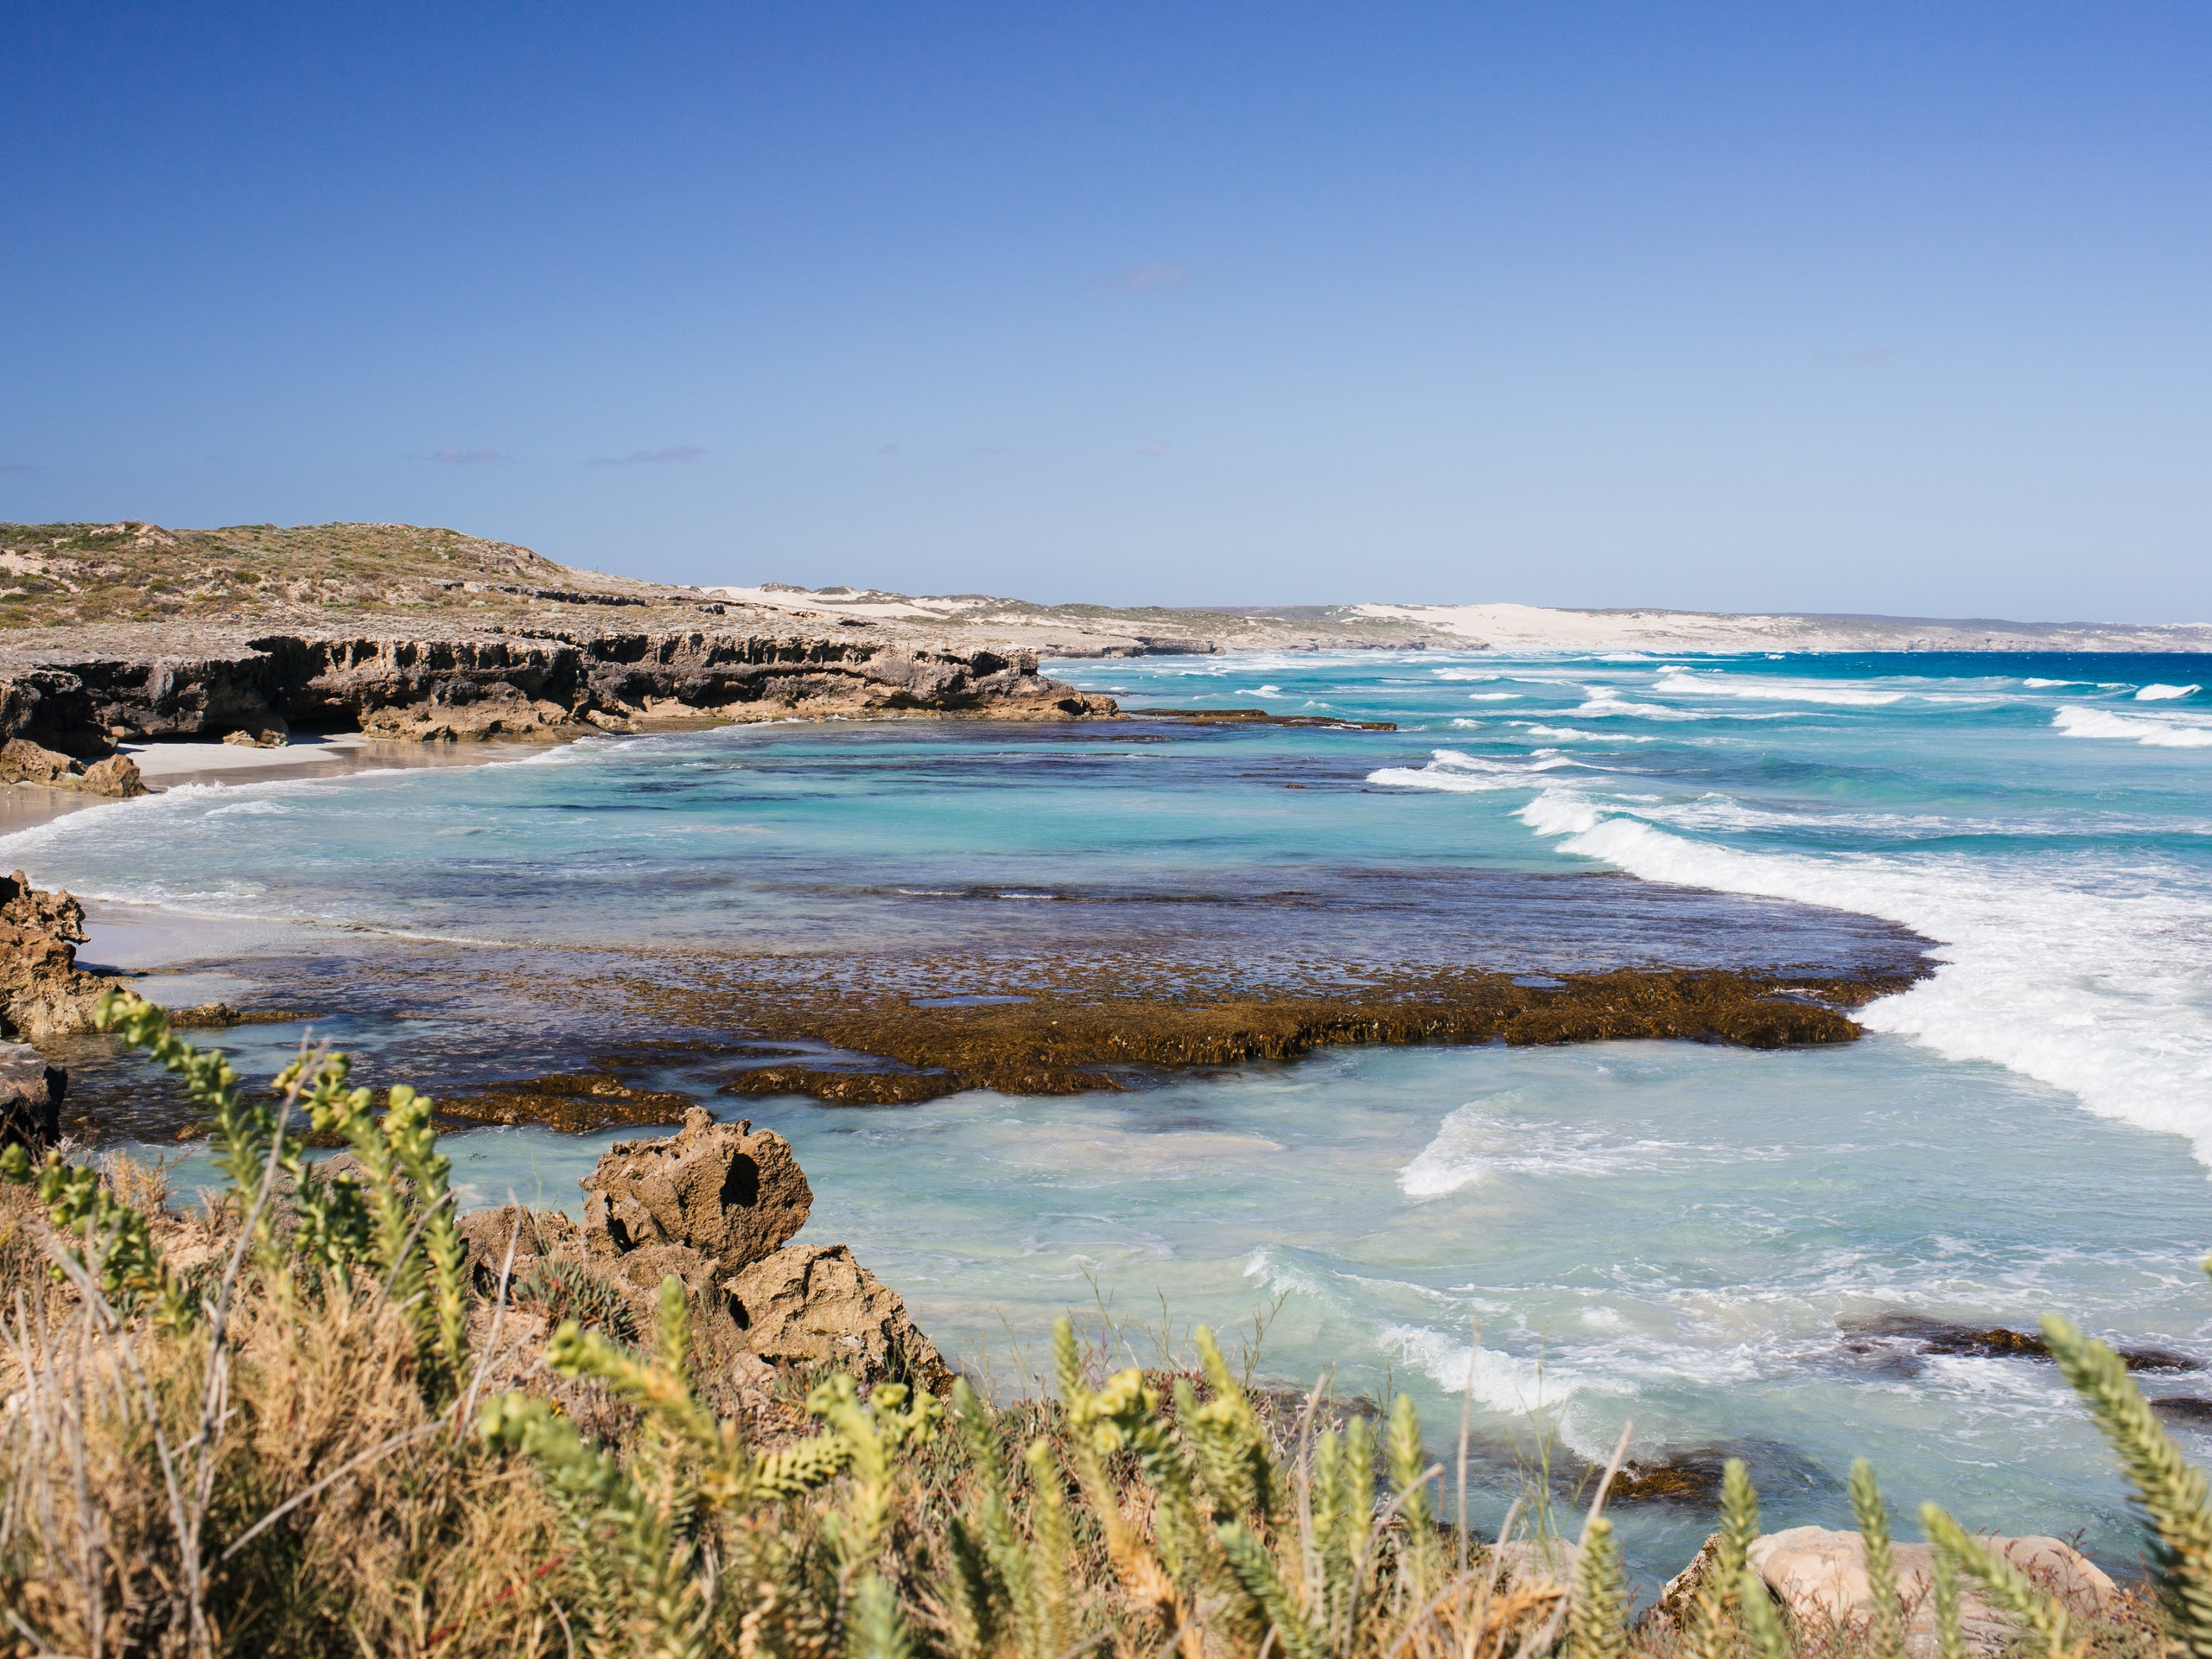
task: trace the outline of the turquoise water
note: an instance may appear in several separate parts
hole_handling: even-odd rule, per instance
[[[792,1137],[819,1195],[808,1237],[842,1238],[897,1287],[944,1346],[1014,1387],[1057,1311],[1109,1302],[1120,1342],[1145,1358],[1163,1322],[1244,1327],[1271,1307],[1262,1371],[1415,1390],[1441,1439],[1471,1370],[1492,1511],[1514,1480],[1499,1461],[1535,1413],[1573,1452],[1601,1458],[1627,1421],[1640,1454],[1727,1446],[1751,1455],[1775,1524],[1840,1521],[1849,1456],[1872,1455],[1898,1499],[1944,1498],[1975,1525],[2073,1532],[2128,1560],[2120,1489],[2049,1370],[2025,1360],[1927,1357],[1847,1338],[1853,1321],[1893,1311],[2018,1325],[2047,1310],[2212,1358],[2212,1289],[2194,1264],[2212,1238],[2212,659],[2092,658],[1503,658],[1433,653],[1080,662],[1058,671],[1126,702],[1397,721],[1397,732],[829,723],[596,741],[483,767],[188,790],[89,811],[0,841],[0,861],[101,899],[94,952],[161,969],[164,985],[346,1010],[321,1021],[365,1056],[448,1083],[559,1068],[636,1032],[623,1000],[536,993],[547,964],[683,983],[765,954],[885,963],[918,951],[994,963],[1068,949],[1184,964],[1196,979],[1467,959],[1531,971],[1651,961],[1770,963],[1811,969],[1898,963],[1930,941],[1939,971],[1865,1011],[1870,1038],[1843,1050],[1768,1054],[1684,1045],[1349,1052],[1071,1101],[963,1096],[923,1107],[859,1112],[775,1099],[744,1109]],[[454,1137],[459,1172],[482,1197],[564,1200],[606,1141],[510,1129]],[[1630,1539],[1648,1572],[1679,1567],[1705,1517],[1647,1507]],[[88,1051],[86,1084],[125,1105],[149,1085]],[[710,1096],[721,1062],[664,1065],[654,1080]],[[252,1060],[273,1066],[297,1027],[234,1033]],[[2212,1396],[2212,1377],[2153,1378],[2160,1391]]]

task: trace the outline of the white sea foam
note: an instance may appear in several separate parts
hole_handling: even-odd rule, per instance
[[[1701,1150],[1684,1144],[1645,1139],[1626,1139],[1586,1125],[1567,1123],[1515,1108],[1522,1091],[1509,1090],[1463,1106],[1448,1114],[1428,1144],[1398,1172],[1398,1186],[1408,1198],[1419,1201],[1445,1196],[1498,1173],[1524,1174],[1548,1179],[1562,1176],[1601,1177],[1631,1172],[1650,1173]],[[1701,1149],[1734,1160],[1742,1147]]]
[[[1600,684],[1585,687],[1586,702],[1569,711],[1573,715],[1584,718],[1637,717],[1664,721],[1695,721],[1711,717],[1705,714],[1624,699],[1612,686]]]
[[[1508,691],[1467,694],[1467,700],[1484,702],[1520,700],[1525,694]]]
[[[2190,1138],[2200,1160],[2212,1165],[2212,1034],[2202,1010],[2212,1002],[2212,895],[2194,890],[2183,874],[2153,865],[2049,859],[1996,864],[1966,855],[1759,854],[1683,837],[1574,789],[1548,787],[1518,814],[1540,836],[1563,837],[1564,850],[1607,862],[1646,880],[1784,899],[1884,917],[1942,942],[1936,976],[1859,1014],[1868,1028],[1911,1037],[1952,1059],[1992,1063],[2069,1092],[2095,1113]]]
[[[2149,747],[2193,748],[2212,747],[2212,726],[2173,717],[2122,714],[2108,709],[2067,704],[2056,711],[2051,723],[2069,737],[2125,740]]]
[[[1719,696],[1761,701],[1784,701],[1844,707],[1884,707],[1902,702],[1909,693],[1847,683],[1795,680],[1764,677],[1740,677],[1719,670],[1688,671],[1671,668],[1662,669],[1656,690],[1662,695]]]
[[[2194,695],[2202,690],[2201,684],[2181,685],[2166,683],[2149,683],[2142,686],[2133,694],[2137,701],[2164,701],[2183,699]]]
[[[1586,1380],[1555,1364],[1548,1366],[1487,1346],[1480,1348],[1426,1326],[1398,1323],[1378,1332],[1378,1344],[1455,1395],[1466,1389],[1485,1409],[1519,1415],[1558,1405],[1586,1384]],[[1607,1392],[1630,1392],[1616,1385]]]
[[[1492,760],[1449,749],[1436,749],[1429,764],[1421,767],[1383,767],[1368,774],[1366,782],[1382,785],[1456,792],[1481,792],[1532,786],[1532,775],[1583,764],[1568,757],[1542,749],[1521,760]]]
[[[1550,741],[1650,742],[1657,740],[1649,735],[1610,732],[1586,731],[1573,728],[1531,723],[1524,728],[1530,736]]]

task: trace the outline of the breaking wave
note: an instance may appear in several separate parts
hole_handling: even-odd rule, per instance
[[[2056,709],[2051,724],[2069,737],[2122,740],[2149,747],[2191,748],[2212,747],[2212,726],[2177,719],[2118,713],[2109,709],[2069,705]]]
[[[2212,1163],[2212,898],[2154,860],[2131,865],[2056,856],[1994,862],[1965,855],[1795,854],[1744,850],[1673,835],[1628,810],[1558,786],[1545,789],[1517,815],[1540,836],[1560,839],[1561,849],[1651,880],[1847,909],[1896,922],[1942,942],[1935,976],[1858,1014],[1867,1028],[1910,1037],[1952,1060],[1989,1062],[2072,1094],[2092,1111],[2146,1128],[2188,1136],[2201,1162]]]

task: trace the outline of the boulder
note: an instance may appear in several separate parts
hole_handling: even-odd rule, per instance
[[[81,780],[77,763],[70,757],[22,738],[13,738],[0,746],[0,783],[29,783],[70,788],[79,787]]]
[[[770,1131],[753,1131],[749,1122],[719,1124],[701,1107],[687,1110],[680,1133],[667,1139],[616,1143],[582,1182],[587,1196],[583,1227],[587,1247],[595,1255],[614,1256],[658,1245],[683,1246],[698,1253],[732,1274],[780,1248],[804,1225],[812,1192],[785,1140]]]
[[[1751,1546],[1748,1559],[1777,1602],[1801,1623],[1830,1628],[1865,1627],[1872,1622],[1873,1601],[1860,1533],[1805,1526],[1760,1536]],[[2054,1537],[2028,1536],[1984,1540],[2078,1615],[2093,1615],[2111,1611],[2119,1592],[2111,1578],[2079,1552]],[[1936,1650],[1932,1547],[1924,1543],[1892,1543],[1892,1555],[1906,1625],[1906,1648],[1912,1659],[1933,1659]],[[2018,1639],[2017,1623],[1961,1583],[1961,1630],[1969,1651],[1994,1658]],[[1666,1586],[1656,1606],[1661,1618],[1681,1623],[1717,1542],[1710,1538],[1688,1568]]]
[[[746,1350],[768,1362],[835,1364],[864,1383],[897,1379],[937,1392],[950,1384],[950,1375],[938,1351],[907,1314],[902,1298],[857,1262],[846,1245],[788,1246],[777,1249],[722,1283]]]
[[[848,1247],[791,1245],[811,1206],[811,1190],[783,1137],[742,1122],[724,1125],[695,1105],[674,1136],[615,1144],[581,1184],[587,1193],[583,1224],[516,1205],[474,1212],[460,1224],[474,1282],[487,1295],[494,1287],[512,1238],[518,1281],[540,1258],[577,1263],[590,1278],[620,1294],[639,1332],[652,1329],[664,1279],[674,1275],[691,1294],[694,1348],[702,1374],[757,1392],[768,1366],[834,1364],[864,1383],[895,1379],[942,1390],[951,1375],[899,1296],[855,1261]]]
[[[125,799],[149,792],[136,763],[124,755],[112,755],[86,766],[65,754],[18,737],[0,744],[0,784],[29,783]]]
[[[132,798],[149,792],[136,762],[128,756],[117,754],[94,763],[86,767],[79,785],[85,792],[118,798]]]
[[[60,1109],[66,1088],[66,1072],[27,1045],[0,1042],[0,1147],[19,1144],[35,1155],[53,1147],[60,1139]]]

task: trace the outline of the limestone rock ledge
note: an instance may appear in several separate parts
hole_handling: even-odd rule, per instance
[[[785,1138],[743,1122],[725,1125],[694,1106],[674,1137],[615,1144],[581,1183],[588,1196],[581,1228],[559,1213],[511,1206],[471,1213],[460,1223],[478,1290],[492,1293],[513,1245],[512,1281],[520,1284],[539,1267],[582,1277],[621,1300],[633,1331],[651,1331],[660,1284],[672,1274],[692,1298],[695,1346],[707,1361],[781,1367],[836,1366],[864,1383],[898,1379],[936,1390],[950,1386],[950,1371],[894,1292],[854,1259],[848,1247],[791,1244],[811,1208],[811,1191]]]
[[[1043,721],[1114,715],[1116,703],[1039,675],[1032,652],[943,647],[879,639],[684,632],[636,632],[505,629],[428,636],[260,633],[235,629],[135,625],[103,628],[79,643],[0,647],[0,741],[18,738],[68,758],[103,757],[122,741],[169,738],[277,742],[289,730],[354,731],[435,741],[613,728],[674,719],[941,714]]]

